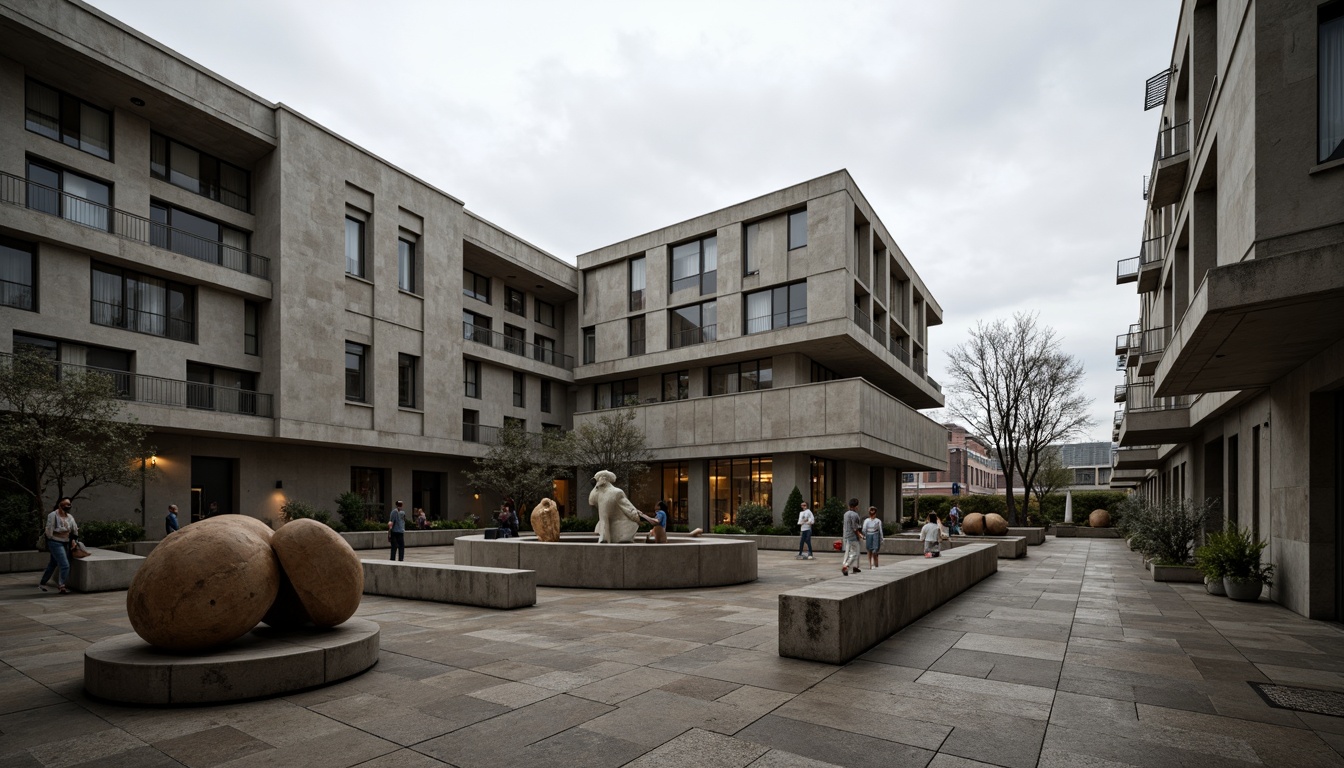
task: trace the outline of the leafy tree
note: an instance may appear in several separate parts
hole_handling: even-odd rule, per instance
[[[647,446],[647,438],[644,432],[636,423],[636,413],[633,408],[601,414],[596,421],[586,421],[557,441],[557,450],[564,466],[574,467],[578,478],[587,480],[601,470],[608,470],[616,475],[616,485],[629,491],[634,479],[647,472],[652,455]]]
[[[979,322],[967,341],[949,350],[950,410],[993,445],[1006,479],[1005,496],[1009,521],[1020,524],[1013,482],[1019,477],[1028,489],[1037,482],[1043,454],[1049,445],[1062,442],[1091,425],[1087,412],[1089,402],[1081,392],[1083,365],[1072,356],[1062,351],[1053,328],[1038,327],[1035,314],[1017,313],[1011,323],[1001,319],[991,323]]]
[[[34,350],[21,346],[15,354],[0,363],[0,478],[30,498],[30,510],[35,509],[39,515],[48,508],[48,500],[67,496],[78,500],[91,489],[104,485],[132,486],[142,479],[142,459],[151,450],[144,445],[149,429],[132,418],[123,418],[121,395],[111,375],[60,364]]]
[[[802,495],[798,487],[794,486],[786,501],[783,511],[783,523],[785,527],[796,527],[799,514],[801,513],[801,506],[803,499]]]
[[[502,497],[513,497],[521,517],[521,510],[529,509],[542,499],[551,495],[554,479],[568,477],[568,470],[564,469],[556,439],[550,439],[527,433],[522,425],[516,422],[508,422],[500,429],[498,442],[492,445],[484,456],[473,459],[473,469],[463,471],[467,484],[473,487],[492,491]]]
[[[1074,476],[1073,470],[1067,467],[1063,463],[1060,449],[1056,446],[1051,446],[1042,453],[1039,470],[1036,481],[1032,487],[1032,493],[1036,498],[1038,507],[1044,510],[1046,497],[1055,491],[1059,489],[1073,484]]]

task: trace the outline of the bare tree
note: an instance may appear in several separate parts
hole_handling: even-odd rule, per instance
[[[1060,448],[1056,446],[1050,446],[1042,454],[1039,465],[1039,469],[1035,483],[1031,487],[1032,492],[1036,497],[1038,504],[1043,506],[1045,497],[1063,487],[1073,485],[1074,475],[1072,470],[1064,465]]]
[[[1043,451],[1052,443],[1062,442],[1090,425],[1086,400],[1080,391],[1083,374],[1083,364],[1059,349],[1059,342],[1052,328],[1038,327],[1034,313],[1016,313],[1011,323],[1001,319],[989,323],[979,322],[968,340],[949,351],[951,412],[992,443],[1005,475],[1007,512],[1012,523],[1020,522],[1014,490],[1015,478],[1021,478],[1027,490],[1037,482]]]
[[[559,446],[565,465],[575,467],[576,475],[580,480],[592,477],[598,470],[609,470],[617,476],[617,483],[629,489],[635,478],[647,472],[652,453],[648,450],[646,435],[636,423],[636,414],[633,407],[600,415],[596,421],[587,421],[565,435]]]

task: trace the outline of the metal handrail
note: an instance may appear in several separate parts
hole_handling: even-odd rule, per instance
[[[52,361],[57,378],[74,374],[96,374],[109,377],[123,400],[145,404],[178,407],[270,418],[272,414],[273,398],[271,394],[218,385],[158,377],[124,371]],[[15,356],[9,353],[0,353],[0,364],[9,365]]]
[[[91,300],[91,322],[98,325],[120,328],[178,340],[191,342],[195,340],[193,321],[174,318],[167,315],[127,307],[122,304]]]
[[[1140,263],[1140,256],[1117,260],[1116,276],[1117,280],[1137,277]]]
[[[717,337],[717,324],[712,324],[689,329],[679,332],[671,332],[669,336],[669,349],[675,349],[715,341]]]
[[[0,306],[5,306],[32,310],[34,306],[34,285],[15,282],[0,279]]]
[[[1189,408],[1195,398],[1189,395],[1181,395],[1165,397],[1154,397],[1154,385],[1151,381],[1129,384],[1129,390],[1126,409],[1131,412],[1144,412],[1183,409]]]
[[[164,249],[198,260],[216,264],[235,271],[269,280],[269,259],[259,255],[179,229],[57,190],[8,173],[0,172],[0,203],[23,207],[70,221],[79,225],[106,232],[122,238]]]
[[[1144,175],[1142,178],[1142,198],[1145,202],[1149,199],[1150,189],[1150,176]]]
[[[529,357],[541,362],[570,370],[574,367],[573,357],[493,330],[493,329],[468,322],[463,322],[463,338],[494,348],[498,348],[520,356]]]
[[[1128,385],[1121,384],[1119,385],[1115,385],[1114,390],[1114,402],[1123,402],[1127,400],[1128,390]]]
[[[1169,327],[1165,326],[1163,327],[1150,329],[1142,331],[1140,347],[1141,354],[1154,354],[1159,353],[1165,350],[1167,344],[1168,338]]]
[[[476,423],[462,422],[462,441],[487,445],[498,445],[503,427],[482,425]],[[545,433],[535,433],[527,432],[526,435],[530,448],[541,448],[545,439]]]
[[[1162,260],[1165,250],[1165,243],[1166,235],[1165,234],[1145,239],[1141,245],[1139,258],[1141,266],[1145,266]]]
[[[1185,122],[1165,129],[1159,132],[1155,152],[1154,163],[1189,151],[1190,145],[1189,139],[1190,121]]]
[[[1113,426],[1118,429],[1121,425],[1123,421],[1125,410],[1122,409],[1114,411],[1113,420]]]

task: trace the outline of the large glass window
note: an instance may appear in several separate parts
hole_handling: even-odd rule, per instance
[[[544,413],[552,413],[552,382],[543,378],[540,382],[540,410]]]
[[[491,317],[464,310],[464,338],[480,343],[492,345]]]
[[[28,310],[37,310],[36,257],[36,244],[0,237],[0,305]]]
[[[792,212],[788,215],[788,249],[792,250],[806,246],[808,241],[807,221],[807,211],[805,209]]]
[[[416,408],[418,403],[418,378],[419,358],[408,354],[398,354],[398,392],[399,406],[406,408]]]
[[[534,334],[534,358],[547,364],[556,365],[560,365],[556,349],[556,344],[554,339],[537,334]]]
[[[538,323],[552,328],[556,327],[555,306],[539,299],[535,299],[535,318]]]
[[[689,399],[689,370],[666,372],[662,376],[662,401],[666,402],[671,401]]]
[[[689,492],[689,462],[681,462],[662,462],[652,464],[645,480],[636,487],[633,499],[638,508],[652,515],[657,501],[663,500],[669,503],[669,525],[688,525]]]
[[[745,275],[759,274],[760,266],[759,242],[760,222],[755,222],[744,225],[743,246],[743,262]]]
[[[645,317],[642,315],[635,317],[628,318],[628,356],[634,356],[645,354],[646,349],[645,336]]]
[[[629,311],[641,311],[645,305],[646,275],[646,258],[642,256],[630,259],[629,264],[629,291],[630,295],[629,306]]]
[[[352,342],[345,342],[345,367],[346,401],[363,402],[367,401],[366,382],[366,361],[368,346]]]
[[[416,273],[417,269],[416,258],[416,242],[412,236],[404,234],[398,239],[398,285],[401,290],[414,293],[416,289]]]
[[[836,380],[841,378],[836,372],[812,360],[810,368],[810,379],[811,383],[818,383]]]
[[[27,130],[37,133],[103,159],[110,159],[112,143],[112,120],[111,113],[58,90],[29,79],[26,84],[26,109],[25,122]]]
[[[231,413],[256,414],[257,408],[255,373],[211,366],[188,361],[186,368],[187,380],[187,407]]]
[[[819,511],[826,499],[836,496],[837,465],[835,460],[811,456],[810,461],[810,485],[809,498],[811,507]],[[905,482],[913,482],[912,478]]]
[[[192,288],[155,277],[94,263],[91,278],[91,323],[120,328],[185,341],[194,341],[194,292]]]
[[[345,239],[346,273],[361,278],[365,276],[365,222],[348,215],[345,218]]]
[[[504,326],[504,349],[508,352],[519,355],[524,355],[526,346],[526,331],[522,328],[506,324]]]
[[[508,312],[525,317],[526,313],[525,309],[526,303],[524,293],[515,289],[506,287],[506,299],[505,308]]]
[[[1344,2],[1336,1],[1319,6],[1318,55],[1318,162],[1325,162],[1344,158]]]
[[[669,348],[674,349],[716,340],[717,326],[717,302],[712,300],[699,304],[691,305],[669,310]]]
[[[481,441],[479,421],[479,410],[463,409],[463,424],[462,437],[463,441],[476,443]]]
[[[481,369],[480,362],[475,360],[464,360],[464,393],[466,397],[478,399],[481,398]]]
[[[513,406],[518,408],[526,407],[526,375],[520,372],[513,372]]]
[[[583,364],[592,364],[595,360],[596,341],[595,332],[595,327],[590,326],[582,329],[582,358]]]
[[[709,385],[708,390],[710,395],[718,395],[772,388],[773,379],[772,360],[768,358],[716,366],[709,369]]]
[[[674,292],[699,285],[701,295],[713,294],[716,290],[717,248],[716,235],[674,246],[671,251],[671,285]]]
[[[711,459],[709,463],[710,507],[711,525],[733,524],[736,512],[744,503],[754,503],[772,507],[772,456],[767,456],[727,459]]]
[[[807,299],[806,282],[798,282],[791,285],[781,286],[752,293],[746,295],[746,333],[751,334],[794,325],[804,324],[807,320]]]
[[[365,515],[369,518],[382,520],[384,511],[388,508],[385,492],[385,478],[386,470],[381,468],[351,467],[351,491],[360,495],[365,504]]]
[[[151,133],[151,175],[170,182],[175,185],[242,211],[249,211],[250,184],[248,171],[157,133]]]
[[[490,295],[490,278],[477,274],[468,270],[464,270],[464,274],[463,291],[464,295],[477,299],[487,304],[491,304]]]
[[[27,207],[89,227],[105,231],[109,231],[110,223],[109,207],[111,200],[111,186],[64,169],[29,160],[27,165],[28,193]]]
[[[244,350],[247,355],[259,355],[259,318],[260,310],[258,305],[252,302],[244,302]]]
[[[638,379],[628,379],[594,385],[594,402],[593,406],[595,410],[617,407],[631,406],[639,404],[639,392]]]
[[[250,272],[249,238],[248,234],[169,204],[151,201],[151,219],[154,223],[150,231],[152,244],[195,259],[225,266],[237,271]]]

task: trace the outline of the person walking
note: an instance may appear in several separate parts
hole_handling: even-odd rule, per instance
[[[50,556],[49,561],[40,579],[38,587],[43,592],[47,591],[46,585],[55,571],[58,575],[58,591],[63,594],[68,593],[67,582],[70,570],[70,554],[69,549],[72,541],[78,534],[78,527],[72,512],[72,500],[68,497],[63,497],[58,502],[55,509],[48,514],[44,531]]]
[[[928,515],[928,522],[921,528],[920,538],[923,543],[924,558],[940,557],[940,539],[943,532],[935,512]]]
[[[876,569],[879,565],[879,553],[883,538],[883,530],[882,521],[878,516],[878,509],[871,505],[868,510],[868,518],[863,521],[862,528],[870,567]]]
[[[842,522],[842,537],[844,544],[844,558],[842,562],[842,575],[848,576],[851,571],[857,573],[862,572],[858,566],[859,550],[859,537],[862,524],[858,510],[859,502],[857,498],[851,498]]]
[[[960,511],[955,501],[948,515],[948,528],[951,535],[961,535],[960,524]]]
[[[405,531],[406,515],[403,502],[398,499],[390,513],[388,525],[390,552],[390,561],[405,561]]]
[[[423,508],[415,508],[415,521],[418,528],[422,530],[426,530],[430,528],[427,516]]]
[[[811,541],[815,517],[809,506],[809,502],[803,500],[797,523],[800,527],[799,551],[796,559],[805,559],[810,560],[814,559]],[[802,554],[805,545],[807,552],[806,557]]]
[[[178,506],[170,503],[165,520],[165,537],[180,529],[179,528],[178,511]]]

